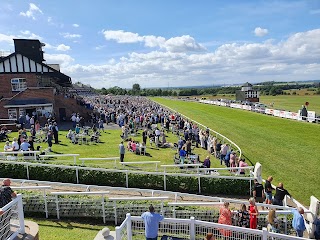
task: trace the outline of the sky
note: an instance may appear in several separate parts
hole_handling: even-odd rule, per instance
[[[46,64],[60,63],[61,72],[71,77],[72,81],[90,85],[95,88],[108,88],[116,86],[123,88],[131,88],[137,82],[143,88],[190,86],[206,86],[240,84],[246,82],[316,80],[320,79],[320,0],[287,0],[246,0],[230,0],[226,1],[210,0],[195,1],[187,0],[163,0],[159,1],[143,0],[57,0],[53,1],[39,0],[30,1],[20,0],[0,0],[0,51],[3,56],[14,52],[13,38],[38,39],[47,45],[44,47]]]

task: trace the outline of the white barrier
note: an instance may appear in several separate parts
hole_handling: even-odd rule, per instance
[[[11,164],[15,164],[22,165],[26,166],[27,176],[28,180],[29,178],[29,166],[55,167],[65,169],[71,169],[75,170],[76,180],[77,183],[79,183],[79,170],[91,170],[107,172],[121,172],[125,174],[126,180],[126,187],[129,188],[129,173],[132,174],[158,175],[163,175],[164,186],[164,190],[166,190],[166,180],[167,176],[172,176],[193,177],[197,177],[198,179],[198,192],[201,193],[201,178],[211,178],[236,179],[240,179],[249,181],[251,186],[251,181],[253,181],[253,177],[230,176],[205,175],[201,174],[183,173],[168,173],[164,171],[165,172],[148,172],[138,171],[126,170],[110,169],[94,168],[74,166],[60,165],[48,164],[34,163],[22,162],[18,162],[6,161],[0,160],[0,163]],[[191,166],[195,166],[200,167],[196,165],[203,165],[201,164],[191,164]],[[177,165],[173,165],[171,166],[179,167],[178,163]],[[187,166],[189,165],[185,164],[181,166]]]
[[[115,225],[116,224],[117,226],[117,201],[125,201],[142,200],[161,201],[161,209],[160,211],[163,215],[164,211],[163,213],[164,200],[168,200],[170,198],[166,196],[164,197],[119,197],[109,198],[109,200],[113,201],[114,205]]]
[[[211,104],[219,106],[227,106],[233,108],[241,109],[258,112],[278,117],[295,120],[302,121],[303,119],[301,115],[301,110],[297,111],[299,112],[294,112],[282,110],[267,108],[255,108],[249,105],[246,105],[234,103],[230,103],[226,104],[226,103],[218,101],[204,100],[199,100],[200,103]],[[316,115],[315,111],[308,111],[308,115],[305,119],[309,122],[320,122],[320,118],[317,118]]]
[[[121,165],[127,165],[136,164],[140,165],[149,164],[155,164],[156,166],[156,170],[158,170],[158,164],[162,162],[160,161],[142,161],[138,162],[120,162]]]
[[[73,157],[74,161],[74,164],[76,164],[76,158],[80,155],[78,154],[54,154],[50,155],[39,155],[40,159],[41,157],[43,161],[46,158],[54,158],[69,157]]]
[[[242,151],[240,147],[235,143],[225,136],[216,131],[213,130],[209,128],[209,130],[221,138],[222,138],[223,143],[226,140],[232,145],[236,148],[239,153],[239,154],[240,159],[242,155]],[[182,116],[186,119],[190,120],[203,128],[206,129],[207,127],[200,123],[180,113],[178,114]],[[166,108],[173,112],[177,112],[177,111],[163,104],[157,103],[158,104],[165,108]],[[204,101],[208,101],[206,100],[201,100]]]
[[[165,218],[159,225],[159,230],[160,236],[167,235],[175,237],[179,237],[185,239],[196,240],[200,236],[205,237],[208,232],[212,232],[216,239],[225,238],[222,236],[226,234],[234,240],[250,239],[255,240],[262,239],[260,240],[277,239],[290,240],[307,239],[287,235],[268,232],[266,228],[263,228],[263,230],[252,229],[248,228],[244,228],[235,226],[197,220],[193,216],[189,219]],[[116,228],[116,240],[127,239],[132,239],[133,235],[138,236],[136,235],[144,236],[144,226],[143,219],[139,216],[131,216],[129,212],[126,216],[126,218],[120,226]]]
[[[119,157],[112,157],[108,158],[79,158],[79,161],[82,161],[82,166],[84,166],[84,161],[96,161],[100,160],[101,162],[101,160],[106,161],[114,161],[114,166],[116,169],[116,161],[120,159]]]
[[[39,152],[41,151],[8,151],[4,152],[0,152],[0,157],[3,156],[5,160],[8,154],[10,157],[12,154],[12,160],[14,160],[14,158],[23,157],[24,159],[28,159],[28,155],[27,157],[26,154],[30,154],[33,155],[33,159],[36,160],[37,160],[37,154],[41,153]],[[16,154],[17,156],[17,157],[15,156]],[[6,159],[9,160],[11,159]]]
[[[101,195],[101,203],[103,219],[103,222],[106,223],[105,205],[105,195],[110,193],[108,192],[110,191],[103,191],[99,192],[51,192],[52,195],[55,195],[56,199],[56,203],[57,219],[60,219],[60,215],[59,200],[59,196],[62,195]]]
[[[22,195],[18,194],[16,198],[0,209],[4,212],[0,216],[0,239],[13,240],[20,234],[24,235],[25,231],[24,214],[23,210]]]

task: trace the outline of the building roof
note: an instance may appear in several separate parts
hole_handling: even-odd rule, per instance
[[[5,57],[1,58],[0,59],[0,73],[4,74],[17,73],[35,73],[42,76],[47,76],[55,78],[57,80],[56,83],[64,87],[71,87],[72,83],[71,78],[52,67],[51,66],[41,62],[37,62],[20,53],[15,52]],[[11,62],[14,61],[22,61],[23,65],[24,63],[24,59],[28,59],[29,61],[30,62],[26,64],[30,67],[29,71],[22,71],[19,69],[15,69],[18,68],[14,66],[18,65],[18,63],[14,64],[12,62],[12,64],[16,71],[12,70],[13,71],[5,71],[3,70],[5,65],[4,63],[5,61],[9,61],[11,67]],[[31,63],[36,66],[40,66],[40,69],[36,68],[33,71],[30,66]]]
[[[241,87],[252,87],[253,85],[248,82],[247,82]]]
[[[52,105],[52,103],[46,99],[42,98],[32,98],[28,99],[12,99],[4,106],[5,108],[22,106],[47,106]]]

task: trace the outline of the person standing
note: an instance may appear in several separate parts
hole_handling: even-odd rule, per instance
[[[315,230],[314,235],[315,239],[320,240],[320,216],[319,214],[318,218],[315,219],[313,223],[315,226]]]
[[[121,162],[125,161],[124,160],[125,150],[124,144],[123,146],[123,141],[121,141],[121,143],[119,145],[120,161]]]
[[[256,179],[254,179],[254,186],[252,191],[253,195],[254,198],[256,202],[261,203],[265,202],[264,201],[264,188],[262,184]],[[262,209],[264,209],[263,206]]]
[[[256,229],[257,227],[257,217],[259,214],[259,212],[256,205],[255,204],[255,200],[254,198],[250,198],[249,201],[250,206],[249,207],[250,223],[250,228],[252,229]]]
[[[59,134],[59,130],[56,122],[54,122],[52,128],[54,138],[55,144],[59,144],[58,136]]]
[[[221,207],[220,208],[220,213],[218,221],[219,224],[232,225],[232,214],[230,209],[229,208],[229,202],[224,202],[223,206]],[[220,233],[225,237],[227,237],[231,236],[231,231],[229,230],[223,229],[219,229]]]
[[[276,192],[274,196],[273,203],[275,205],[283,206],[283,201],[285,196],[288,195],[290,198],[291,196],[287,190],[283,188],[283,183],[280,182],[278,186],[277,188],[276,186]]]
[[[155,210],[152,204],[149,207],[149,211],[143,213],[141,216],[144,222],[145,226],[145,234],[146,240],[157,240],[158,234],[158,232],[159,222],[163,220],[164,218],[161,214],[155,213]]]
[[[274,189],[271,184],[271,183],[273,179],[272,175],[271,177],[270,175],[265,182],[265,186],[266,200],[266,204],[272,204],[272,190],[274,190]]]
[[[304,209],[300,207],[299,207],[296,209],[292,210],[293,215],[292,226],[295,230],[298,237],[303,237],[303,233],[306,229],[306,227],[304,221],[303,215],[304,213]]]
[[[1,239],[6,239],[11,235],[10,226],[10,220],[12,213],[12,211],[11,210],[3,211],[2,208],[13,200],[11,199],[16,197],[16,193],[10,188],[11,180],[7,178],[3,180],[3,184],[2,185],[0,188],[0,219],[2,231],[1,233],[2,237]]]

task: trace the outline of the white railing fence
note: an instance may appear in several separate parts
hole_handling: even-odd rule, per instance
[[[214,135],[219,139],[220,139],[222,143],[229,143],[232,148],[232,149],[236,149],[237,153],[238,152],[240,159],[242,155],[242,151],[241,149],[238,145],[228,138],[227,137],[212,129],[208,128],[210,132],[210,135],[214,136]],[[197,124],[197,125],[203,129],[207,129],[207,126],[204,125],[184,115],[180,113],[177,113],[185,119],[187,119],[192,122]],[[178,112],[178,111],[171,108],[165,105],[158,103],[156,103],[162,106],[164,108],[169,109],[172,113]]]
[[[184,239],[197,240],[204,239],[207,233],[212,232],[216,239],[224,239],[241,240],[246,239],[259,240],[282,239],[287,240],[306,239],[283,234],[269,233],[266,229],[260,230],[239,227],[215,223],[196,220],[193,216],[189,219],[165,218],[159,225],[159,236],[163,236],[165,235],[173,237],[178,237]],[[126,218],[120,226],[116,227],[116,240],[131,240],[135,236],[144,236],[144,224],[142,218],[138,216],[131,216],[129,212],[126,217]]]
[[[0,215],[0,239],[7,240],[12,240],[16,238],[19,234],[24,234],[25,232],[24,216],[22,200],[22,195],[18,194],[16,198],[2,208],[3,214]]]
[[[249,181],[249,187],[248,192],[250,192],[251,184],[255,177],[249,176],[248,177],[242,176],[228,176],[214,175],[210,175],[195,173],[179,173],[157,172],[148,172],[140,171],[126,170],[112,169],[94,168],[75,166],[62,165],[46,164],[38,163],[22,162],[6,161],[0,160],[0,163],[21,165],[25,166],[26,170],[26,174],[28,181],[30,178],[30,173],[29,168],[33,166],[39,166],[48,168],[49,167],[54,167],[64,169],[70,169],[74,170],[75,177],[76,183],[80,183],[81,176],[82,170],[93,171],[109,172],[113,172],[123,173],[125,176],[125,185],[128,189],[130,186],[130,175],[133,174],[157,175],[163,175],[163,190],[166,191],[167,189],[167,178],[171,176],[182,177],[194,177],[198,179],[198,193],[201,193],[201,179],[206,178],[216,178],[223,179],[238,180],[242,180]]]

